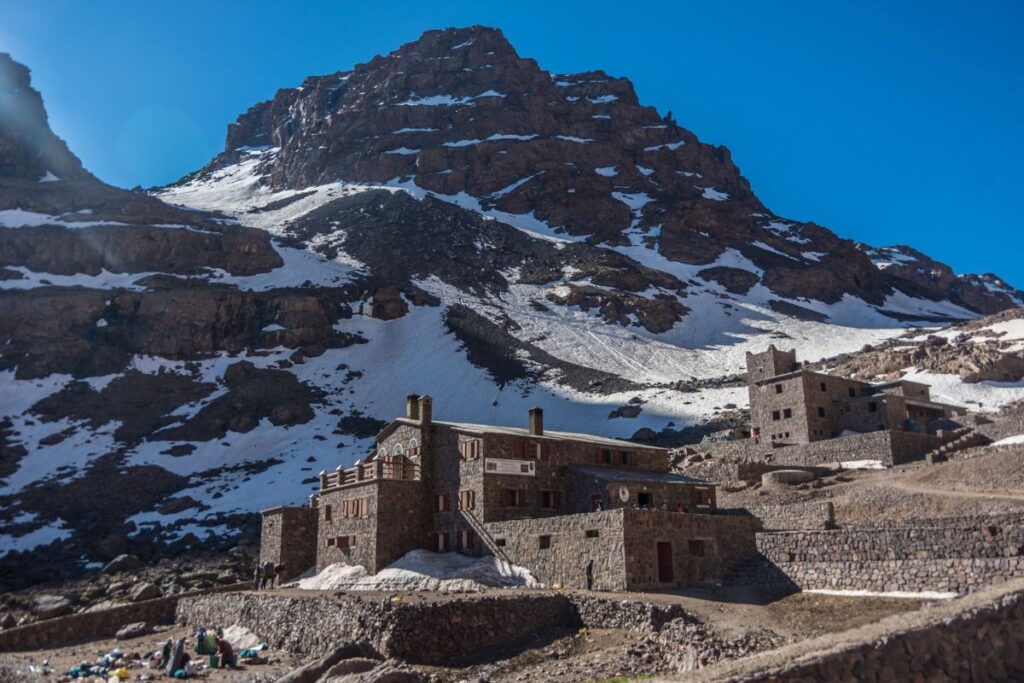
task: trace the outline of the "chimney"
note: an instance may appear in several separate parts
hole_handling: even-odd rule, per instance
[[[410,394],[407,396],[406,413],[406,417],[411,420],[420,420],[419,397],[417,394]]]
[[[543,410],[538,407],[534,407],[528,410],[529,418],[529,432],[531,435],[542,436],[544,432],[543,427]]]
[[[432,400],[430,396],[425,395],[418,398],[419,416],[422,425],[429,425],[432,421]]]

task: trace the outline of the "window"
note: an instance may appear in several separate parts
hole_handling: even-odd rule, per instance
[[[819,417],[825,417],[825,408],[819,406],[817,409],[817,413]]]
[[[689,555],[696,557],[704,557],[706,550],[704,540],[689,540],[688,544]]]
[[[494,538],[494,543],[496,547],[505,547],[506,543],[506,539],[504,538]]]
[[[599,530],[595,529],[585,530],[585,538],[595,538],[599,537]]]
[[[481,440],[477,439],[460,441],[458,448],[460,456],[462,460],[474,460],[479,459],[482,448]]]
[[[335,538],[331,537],[326,539],[326,546],[331,547],[335,546]]]
[[[525,498],[525,491],[517,489],[503,489],[501,496],[501,504],[506,507],[524,507],[526,503]]]
[[[612,465],[612,450],[603,448],[598,450],[598,460],[599,464]]]
[[[780,411],[772,411],[772,421],[776,421],[780,420],[781,414],[780,416]]]
[[[546,490],[541,492],[541,507],[548,509],[557,509],[561,508],[561,502],[562,492],[555,490]]]
[[[790,436],[790,432],[785,432],[784,435],[785,438],[789,438]]]
[[[853,387],[849,387],[848,389],[848,393],[850,397],[854,397],[856,396],[856,392],[854,388]]]
[[[786,408],[783,412],[783,417],[787,419],[792,418],[792,411],[790,408]]]
[[[471,490],[464,490],[459,492],[458,507],[459,510],[471,510],[475,508],[475,491]]]
[[[326,505],[324,509],[324,517],[325,521],[332,521],[332,505]]]
[[[783,385],[781,384],[776,384],[775,387],[775,393],[779,394],[783,393]]]
[[[442,532],[435,534],[435,548],[437,552],[447,552],[449,549],[449,536],[447,532]]]
[[[641,492],[637,494],[637,505],[642,508],[650,507],[652,504],[652,497],[650,493]]]
[[[538,538],[538,548],[542,550],[551,548],[551,535],[540,535]]]
[[[404,447],[400,444],[396,444],[392,451],[393,456],[399,456],[403,455],[404,451]]]
[[[878,406],[877,402],[873,401],[868,403],[868,411],[872,413],[878,412]]]
[[[343,550],[348,550],[355,546],[355,542],[356,538],[354,535],[338,536],[336,542],[337,547]]]
[[[821,391],[823,392],[827,392],[827,385],[825,382],[821,382],[820,385]]]
[[[438,494],[436,497],[436,510],[439,512],[445,512],[450,511],[450,506],[449,497],[447,493],[442,494]]]
[[[459,548],[461,550],[471,550],[473,547],[473,538],[469,529],[461,529],[458,536]]]

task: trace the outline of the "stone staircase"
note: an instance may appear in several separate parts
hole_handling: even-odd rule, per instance
[[[987,444],[991,442],[989,438],[969,427],[963,427],[953,431],[950,435],[951,439],[942,445],[925,454],[925,461],[931,464],[946,461],[951,454],[970,448]]]

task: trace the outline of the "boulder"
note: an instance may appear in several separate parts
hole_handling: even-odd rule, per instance
[[[70,599],[61,595],[41,595],[36,598],[34,609],[35,614],[44,619],[54,618],[68,614],[72,611],[72,605]]]
[[[152,632],[152,628],[147,622],[135,622],[124,626],[117,631],[115,637],[118,640],[122,640],[134,638],[146,635]]]
[[[804,484],[813,480],[814,476],[811,472],[797,469],[783,469],[764,473],[762,476],[762,486],[768,486],[789,485]]]
[[[113,574],[122,572],[133,571],[142,566],[141,561],[136,556],[129,554],[123,554],[116,557],[103,567],[102,573],[107,574]]]
[[[161,596],[160,589],[154,584],[147,582],[143,582],[134,586],[129,592],[128,596],[131,601],[135,602],[157,598]]]

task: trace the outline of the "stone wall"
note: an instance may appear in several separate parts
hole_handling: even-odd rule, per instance
[[[754,518],[726,515],[683,514],[653,510],[624,510],[625,550],[627,590],[662,589],[698,585],[721,580],[734,568],[748,559],[756,556],[755,533],[757,522]],[[671,569],[666,577],[666,568],[660,555],[663,551],[667,554],[665,559],[671,561]]]
[[[973,595],[913,612],[891,616],[874,623],[839,634],[830,634],[698,671],[680,679],[697,683],[736,683],[761,681],[799,683],[822,681],[1024,681],[1024,581],[1016,580]]]
[[[422,664],[459,662],[482,648],[515,646],[534,641],[539,634],[574,627],[574,612],[567,598],[559,593],[486,596],[433,600],[412,596],[398,605],[370,596],[350,595],[328,596],[323,594],[293,595],[246,593],[242,594],[203,596],[180,600],[176,612],[176,622],[190,626],[201,626],[243,624],[272,647],[311,657],[323,656],[344,642],[365,643],[383,656]]]
[[[260,541],[260,562],[273,562],[275,566],[284,568],[283,574],[279,571],[280,579],[285,581],[301,574],[316,565],[317,545],[317,509],[308,507],[281,507],[263,511]]]
[[[801,444],[774,447],[770,444],[757,443],[750,439],[699,445],[693,447],[699,452],[737,462],[767,462],[775,465],[806,466],[817,466],[844,461],[879,460],[886,466],[898,465],[922,456],[945,441],[941,437],[925,434],[895,430],[876,431]]]
[[[145,622],[155,625],[173,623],[178,602],[191,596],[224,594],[249,587],[248,583],[182,594],[122,605],[92,612],[83,612],[40,621],[0,631],[0,651],[19,651],[51,648],[86,641],[112,637],[122,627],[130,623]]]
[[[537,519],[486,523],[485,528],[498,547],[498,556],[517,565],[527,567],[539,581],[549,586],[558,584],[567,588],[587,588],[587,567],[590,563],[593,588],[601,590],[626,590],[627,584],[624,544],[624,514],[621,509],[598,512]],[[541,537],[547,537],[547,548],[541,548]]]
[[[751,506],[745,509],[750,514],[760,520],[763,529],[767,531],[780,530],[825,530],[834,527],[834,508],[831,502],[812,501],[803,503],[793,503],[782,505],[769,505]]]
[[[970,526],[923,526],[911,528],[776,532],[757,534],[757,549],[767,562],[760,569],[758,580],[767,583],[788,582],[802,589],[844,589],[880,591],[949,591],[963,593],[979,589],[996,582],[1024,575],[1024,527],[1017,523]]]

